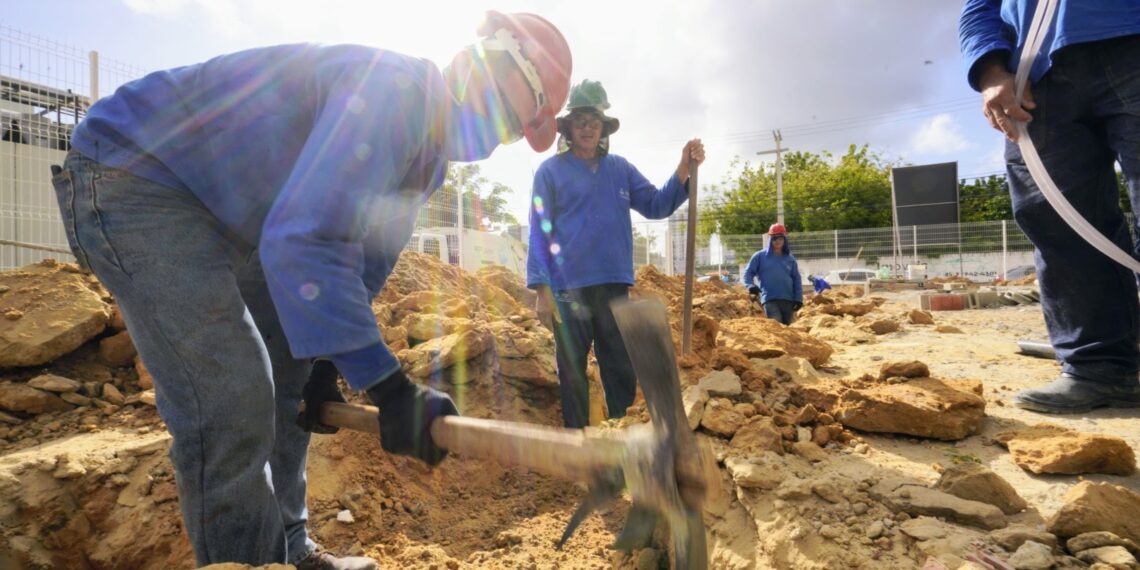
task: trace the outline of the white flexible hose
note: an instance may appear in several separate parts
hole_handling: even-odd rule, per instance
[[[1133,271],[1140,274],[1140,262],[1098,231],[1074,209],[1054,183],[1043,164],[1029,135],[1025,122],[1015,121],[1018,134],[1018,145],[1029,172],[1047,201],[1067,224],[1080,236],[1102,253]],[[1034,59],[1040,49],[1056,10],[1057,0],[1039,0],[1021,54],[1015,81],[1015,100],[1020,104]]]

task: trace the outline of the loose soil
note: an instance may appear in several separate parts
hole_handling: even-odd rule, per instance
[[[705,516],[713,568],[739,569],[922,568],[931,555],[955,569],[978,547],[1008,559],[1009,554],[985,539],[988,531],[965,524],[932,520],[939,537],[920,539],[914,524],[928,520],[892,508],[878,489],[891,480],[932,487],[945,467],[966,462],[978,462],[1009,482],[1030,508],[1007,518],[1010,524],[1039,528],[1062,507],[1064,494],[1081,481],[1107,482],[1140,492],[1137,475],[1038,475],[1021,468],[994,438],[998,433],[1046,422],[1081,432],[1118,436],[1134,449],[1140,444],[1136,410],[1106,410],[1079,416],[1042,416],[1010,405],[1015,391],[1048,382],[1059,372],[1056,363],[1017,354],[1016,340],[1046,338],[1039,305],[932,313],[934,324],[913,324],[909,314],[919,306],[919,291],[902,291],[858,297],[858,290],[829,291],[824,299],[808,305],[791,328],[761,320],[742,289],[712,281],[698,284],[694,297],[694,355],[678,358],[686,388],[714,370],[731,369],[743,386],[741,394],[708,406],[739,431],[734,439],[699,427],[698,437],[713,447],[721,464],[721,485],[708,500]],[[193,568],[193,558],[181,526],[166,433],[134,366],[111,366],[99,355],[99,341],[115,334],[114,324],[75,351],[44,365],[0,369],[0,384],[21,385],[47,372],[85,383],[112,384],[124,399],[110,404],[105,387],[93,401],[66,411],[34,414],[0,409],[0,568]],[[582,486],[487,461],[453,455],[436,469],[382,452],[374,436],[342,430],[334,435],[314,436],[309,458],[310,527],[315,539],[334,552],[372,556],[385,568],[455,569],[460,568],[542,569],[667,568],[668,560],[662,531],[650,548],[624,554],[609,550],[630,506],[626,499],[587,519],[561,551],[554,547],[584,490]],[[845,429],[822,410],[808,410],[795,400],[796,386],[878,377],[885,362],[925,362],[933,379],[980,382],[986,413],[978,432],[955,442]],[[420,342],[404,327],[413,312],[470,320],[478,330],[511,330],[521,341],[518,359],[543,363],[550,355],[549,334],[536,325],[527,290],[503,271],[467,275],[422,256],[406,256],[374,308],[386,339],[408,363]],[[506,378],[500,361],[507,348],[490,343],[485,353],[463,363],[463,370],[425,379],[452,392],[466,415],[559,426],[557,384],[543,365],[533,378]],[[633,295],[662,298],[669,306],[676,344],[680,344],[681,279],[643,268]],[[640,402],[625,419],[607,423],[617,428],[648,419]],[[440,320],[440,330],[468,326]],[[0,314],[7,310],[5,293],[0,293]]]

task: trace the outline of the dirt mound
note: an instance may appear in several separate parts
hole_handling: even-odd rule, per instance
[[[1039,530],[1058,498],[1058,480],[1030,480],[993,441],[985,410],[1010,413],[1002,400],[1030,367],[992,349],[999,341],[971,342],[1018,319],[1022,308],[1010,308],[982,326],[971,325],[974,313],[938,317],[968,333],[945,340],[913,313],[914,302],[862,296],[862,289],[834,290],[810,299],[799,321],[788,328],[763,318],[743,288],[715,281],[695,284],[693,354],[680,356],[683,279],[640,268],[633,296],[662,298],[668,308],[690,427],[716,452],[722,485],[712,490],[705,512],[712,568],[919,568],[932,556],[954,569],[980,545],[1004,560],[1032,541],[1056,544],[1056,536]],[[129,339],[110,299],[90,277],[73,266],[47,264],[0,275],[0,304],[16,289],[13,275],[42,274],[34,288],[84,298],[92,290],[109,316],[75,348],[40,365],[0,368],[0,568],[191,568],[193,561],[179,518],[168,436],[156,411],[149,378],[130,355]],[[316,540],[338,553],[374,556],[386,568],[666,568],[665,537],[659,530],[650,548],[622,554],[607,550],[625,522],[630,503],[624,499],[588,518],[561,552],[553,547],[584,491],[572,483],[455,454],[433,471],[410,459],[384,454],[374,436],[344,431],[314,438],[310,453],[310,527]],[[419,380],[451,392],[465,415],[551,425],[561,424],[551,335],[535,318],[531,293],[518,277],[491,267],[470,275],[428,256],[406,252],[372,307],[386,342]],[[1107,520],[1103,504],[1133,504],[1135,492],[1108,499],[1084,490],[1050,527],[1060,536],[1101,530],[1135,538],[1127,518]],[[930,438],[935,430],[983,434],[952,444],[869,433],[889,421],[909,424],[909,434]],[[975,461],[982,455],[994,473],[974,467],[936,481],[939,461]],[[611,430],[650,420],[640,397],[625,418],[602,426]],[[596,363],[590,361],[592,417],[601,417]],[[963,369],[980,376],[1005,374],[1000,382],[980,386]],[[1007,519],[1019,526],[986,533]],[[1018,493],[1030,504],[1021,512]]]

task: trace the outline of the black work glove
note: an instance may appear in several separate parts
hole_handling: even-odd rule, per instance
[[[321,423],[319,414],[322,403],[333,402],[345,403],[346,401],[337,384],[338,370],[332,362],[327,360],[318,360],[314,364],[308,380],[302,391],[304,406],[297,418],[297,424],[305,431],[322,434],[332,434],[337,432],[339,428]]]
[[[801,302],[795,302],[793,306],[793,311],[797,312],[803,307],[803,303]]]
[[[448,415],[458,415],[458,411],[449,394],[410,381],[400,369],[367,391],[368,398],[379,408],[380,437],[382,448],[391,453],[414,457],[435,466],[446,457],[448,451],[435,445],[431,437],[430,426],[436,418]]]
[[[751,285],[753,286],[749,286],[748,291],[750,296],[758,296],[760,293],[760,287],[755,285]]]

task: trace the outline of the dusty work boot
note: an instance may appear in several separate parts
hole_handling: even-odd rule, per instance
[[[317,547],[305,558],[294,565],[297,570],[376,570],[377,562],[371,558],[354,556],[346,557],[337,557],[327,551]]]
[[[1014,399],[1015,404],[1019,407],[1039,412],[1063,414],[1087,412],[1095,408],[1106,407],[1123,408],[1140,407],[1140,383],[1134,382],[1124,385],[1103,383],[1085,380],[1064,373],[1054,381],[1042,387],[1024,390],[1017,393]]]

